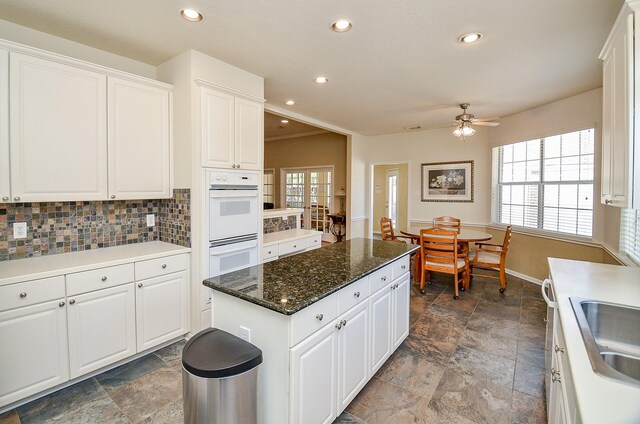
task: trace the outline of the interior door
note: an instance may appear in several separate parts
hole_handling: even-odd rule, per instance
[[[387,188],[386,211],[386,216],[392,220],[393,226],[395,228],[397,228],[398,209],[398,179],[399,173],[398,169],[392,169],[386,171],[386,184]]]

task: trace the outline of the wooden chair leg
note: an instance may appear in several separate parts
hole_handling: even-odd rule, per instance
[[[507,286],[506,281],[506,277],[505,268],[502,266],[501,265],[499,272],[500,270],[500,282],[501,284],[500,293],[504,293],[504,290],[505,292]]]
[[[425,271],[426,270],[422,269],[420,283],[420,290],[423,295],[425,293],[424,289]]]
[[[455,273],[454,276],[454,293],[453,299],[458,299],[459,297],[459,291],[458,284],[459,280],[458,277],[458,273]]]

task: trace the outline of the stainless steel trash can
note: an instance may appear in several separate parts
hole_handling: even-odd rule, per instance
[[[220,329],[208,328],[194,335],[185,345],[182,356],[183,380],[184,424],[257,424],[257,375],[258,367],[262,362],[262,352],[256,346]]]

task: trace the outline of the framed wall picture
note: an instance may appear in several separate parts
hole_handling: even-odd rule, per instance
[[[474,161],[469,161],[440,162],[432,163],[423,163],[421,173],[421,202],[473,202],[473,173]]]

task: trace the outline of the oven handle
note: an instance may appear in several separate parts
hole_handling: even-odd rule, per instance
[[[257,189],[255,190],[210,190],[210,195],[209,193],[210,198],[238,198],[245,197],[245,198],[249,197],[254,198],[252,197],[257,197],[258,193]]]
[[[258,243],[257,241],[248,242],[238,243],[233,247],[229,248],[229,246],[234,246],[232,245],[223,246],[217,247],[210,247],[209,252],[210,256],[215,256],[245,250],[256,247]]]

